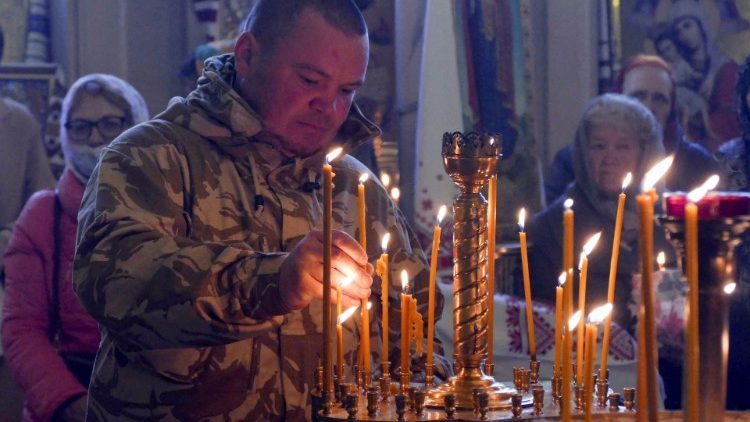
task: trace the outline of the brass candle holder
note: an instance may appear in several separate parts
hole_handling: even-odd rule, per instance
[[[427,401],[428,407],[441,407],[444,402],[443,397],[447,394],[455,394],[458,409],[473,409],[472,391],[479,387],[489,395],[489,409],[511,408],[510,399],[515,391],[495,381],[493,377],[485,373],[485,362],[487,353],[488,297],[487,201],[479,192],[488,182],[491,175],[497,173],[501,154],[501,139],[499,135],[454,132],[443,134],[442,154],[445,170],[461,190],[453,205],[454,225],[453,252],[454,272],[453,281],[454,357],[459,368],[456,375],[443,384],[429,390]]]
[[[699,420],[709,420],[724,413],[726,398],[728,349],[729,325],[728,321],[729,299],[722,289],[728,280],[734,280],[735,258],[735,249],[750,226],[750,215],[699,220],[698,231],[699,253],[698,257],[699,303],[699,395],[701,399]],[[675,247],[680,257],[685,260],[685,230],[684,219],[662,215],[659,220],[666,232],[668,238]],[[680,261],[684,273],[685,261]]]

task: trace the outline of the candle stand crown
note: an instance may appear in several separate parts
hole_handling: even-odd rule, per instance
[[[443,384],[428,391],[427,406],[432,407],[443,407],[445,395],[454,395],[458,409],[474,409],[473,390],[480,389],[488,394],[488,407],[492,409],[510,408],[513,389],[496,382],[493,377],[484,373],[484,363],[487,358],[488,286],[487,203],[479,191],[488,183],[490,176],[497,173],[501,154],[501,135],[453,132],[443,134],[442,154],[445,170],[461,190],[453,205],[454,224],[453,253],[453,300],[454,332],[454,356],[459,372]]]

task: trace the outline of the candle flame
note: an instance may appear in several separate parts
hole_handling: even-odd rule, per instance
[[[383,235],[381,242],[381,246],[383,253],[386,253],[390,239],[390,234],[388,231],[387,233]]]
[[[386,173],[382,173],[380,177],[381,179],[381,181],[384,187],[389,187],[390,183],[390,176]]]
[[[372,303],[368,301],[366,305],[366,309],[367,311],[371,310],[372,306]]]
[[[494,145],[495,139],[494,137],[490,137],[489,143],[490,145]]]
[[[664,251],[660,251],[657,256],[657,264],[659,268],[660,271],[664,271],[665,267],[666,260],[666,256]]]
[[[695,203],[700,201],[709,191],[715,188],[718,184],[719,180],[719,176],[714,174],[707,179],[702,185],[695,189],[689,192],[687,196],[688,201]]]
[[[354,314],[359,307],[359,305],[355,305],[348,308],[344,311],[338,316],[337,321],[338,324],[342,324],[349,318]]]
[[[583,248],[583,252],[586,256],[590,255],[592,251],[598,242],[601,236],[601,231],[591,237],[585,244]]]
[[[359,182],[360,184],[364,184],[369,178],[369,174],[367,173],[362,173],[359,178]]]
[[[523,232],[525,227],[525,221],[526,213],[525,208],[521,208],[518,215],[518,224],[521,232]]]
[[[568,330],[569,332],[574,330],[578,325],[581,320],[582,314],[583,312],[580,310],[578,310],[569,318],[568,323]]]
[[[733,293],[735,291],[736,287],[736,282],[729,282],[724,285],[723,289],[725,293],[725,294],[729,295]]]
[[[653,188],[656,183],[665,175],[671,166],[675,156],[671,155],[661,161],[654,166],[646,173],[642,182],[642,191],[646,192]]]
[[[602,322],[611,312],[614,306],[610,303],[606,304],[598,307],[592,310],[589,314],[587,319],[590,324],[598,324]]]
[[[401,273],[401,278],[402,290],[405,294],[408,288],[408,274],[406,270],[402,270]]]
[[[342,147],[337,147],[329,152],[326,156],[326,162],[329,163],[338,157],[341,153],[343,149]]]
[[[437,225],[440,225],[443,219],[447,213],[447,207],[446,205],[442,205],[439,209],[437,217]]]
[[[622,183],[622,190],[625,191],[625,190],[630,184],[632,180],[632,172],[628,172],[625,177]]]
[[[574,203],[573,199],[569,198],[567,198],[564,202],[564,204],[563,204],[566,210],[571,209]]]
[[[400,197],[400,189],[397,187],[395,187],[391,189],[391,197],[395,200],[397,201]]]
[[[567,272],[564,271],[559,275],[558,280],[558,286],[562,287],[565,283],[567,280]]]

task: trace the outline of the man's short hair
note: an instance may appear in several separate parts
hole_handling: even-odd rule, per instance
[[[307,10],[311,10],[323,17],[328,24],[350,36],[363,36],[367,34],[367,27],[364,19],[357,5],[351,0],[258,0],[245,20],[242,28],[243,32],[252,32],[260,43],[267,48],[272,48],[276,42],[288,34],[301,15]]]

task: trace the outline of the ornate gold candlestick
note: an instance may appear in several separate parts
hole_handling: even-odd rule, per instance
[[[489,395],[489,409],[511,408],[510,400],[514,390],[496,382],[493,377],[484,373],[484,362],[487,357],[488,296],[487,262],[488,258],[487,231],[487,203],[480,193],[481,188],[487,183],[491,175],[497,173],[501,153],[500,136],[456,132],[443,135],[442,155],[445,169],[461,191],[453,203],[454,218],[453,259],[454,263],[453,302],[454,332],[454,357],[459,369],[457,375],[428,392],[427,406],[442,407],[447,394],[455,395],[457,409],[473,409],[473,389],[480,389]]]

